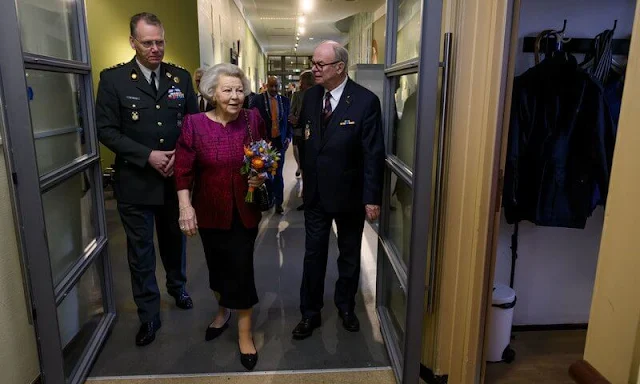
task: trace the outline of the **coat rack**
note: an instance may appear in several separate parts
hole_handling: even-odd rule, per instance
[[[568,41],[562,43],[562,50],[570,53],[585,54],[591,52],[593,48],[593,38],[572,38]],[[561,36],[565,32],[567,25],[567,19],[564,20],[562,30],[550,32],[541,40],[540,47],[540,52],[549,52],[557,45],[557,36]],[[612,39],[612,50],[614,55],[629,55],[630,39]],[[525,37],[523,44],[523,52],[530,53],[535,52],[535,47],[536,37]],[[614,20],[613,32],[617,27],[617,20]]]

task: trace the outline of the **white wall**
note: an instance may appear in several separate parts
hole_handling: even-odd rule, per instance
[[[240,50],[239,65],[250,79],[254,92],[258,89],[260,84],[266,81],[266,74],[265,55],[248,26],[243,16],[233,0],[198,0],[198,19],[201,67],[208,67],[220,63],[230,61],[230,49],[236,41],[240,40]]]
[[[543,324],[587,323],[588,321],[604,214],[604,210],[599,207],[589,220],[584,230],[538,227],[527,222],[521,223],[514,286],[518,299],[514,314],[514,325]],[[546,28],[562,28],[563,19],[567,19],[566,36],[591,38],[606,29],[610,29],[617,18],[618,24],[614,38],[628,38],[631,31],[636,0],[521,0],[522,5],[521,12],[516,73],[519,74],[534,65],[533,53],[522,53],[523,36],[534,36]],[[511,261],[510,238],[513,228],[506,223],[503,216],[501,224],[497,256],[495,280],[508,285]]]

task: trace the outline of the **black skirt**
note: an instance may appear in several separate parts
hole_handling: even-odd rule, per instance
[[[250,309],[258,302],[258,298],[255,285],[253,259],[255,242],[258,232],[258,228],[245,228],[239,216],[238,210],[234,208],[231,230],[198,228],[202,242],[209,272],[210,289],[219,294],[219,305],[231,309]]]

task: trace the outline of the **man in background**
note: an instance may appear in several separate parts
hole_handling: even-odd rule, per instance
[[[267,90],[254,98],[255,108],[257,108],[265,123],[267,132],[267,136],[273,147],[277,149],[281,154],[281,160],[274,179],[268,184],[270,192],[274,195],[275,211],[278,215],[283,213],[284,186],[283,175],[283,169],[285,163],[286,151],[291,141],[293,133],[288,120],[290,107],[290,102],[288,98],[278,94],[278,87],[279,85],[277,77],[271,76],[267,82]]]
[[[299,123],[299,119],[305,91],[314,85],[314,77],[311,69],[300,73],[300,90],[294,94],[291,103],[291,113],[289,117],[289,120],[293,127],[293,144],[294,156],[298,165],[298,168],[296,172],[296,177],[300,177],[303,170],[304,158],[304,146],[303,131],[304,127]],[[297,207],[299,211],[304,209],[304,203]]]
[[[213,109],[213,106],[204,98],[199,89],[200,81],[205,70],[202,68],[198,68],[194,73],[194,81],[196,86],[197,98],[200,113],[201,112],[207,112]]]
[[[179,209],[173,172],[176,142],[180,134],[184,115],[199,112],[190,74],[185,69],[163,61],[165,46],[164,28],[155,14],[141,12],[130,19],[130,46],[137,52],[130,62],[117,65],[101,72],[96,104],[96,121],[99,140],[116,155],[115,164],[114,191],[118,209],[127,238],[127,254],[131,276],[132,290],[141,325],[135,339],[137,346],[144,346],[154,341],[156,332],[161,326],[160,315],[160,294],[156,278],[156,257],[154,243],[154,223],[156,230],[160,255],[166,274],[166,287],[178,307],[184,309],[193,308],[192,299],[185,290],[186,278],[185,240],[178,223]]]

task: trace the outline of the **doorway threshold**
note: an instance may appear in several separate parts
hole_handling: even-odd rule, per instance
[[[290,370],[245,372],[234,372],[203,374],[182,374],[148,375],[119,376],[109,377],[94,377],[87,379],[87,383],[104,384],[147,384],[151,383],[158,384],[216,384],[220,383],[231,384],[262,384],[311,383],[318,384],[327,383],[369,383],[392,384],[396,383],[394,374],[390,366],[384,367],[330,369]]]

